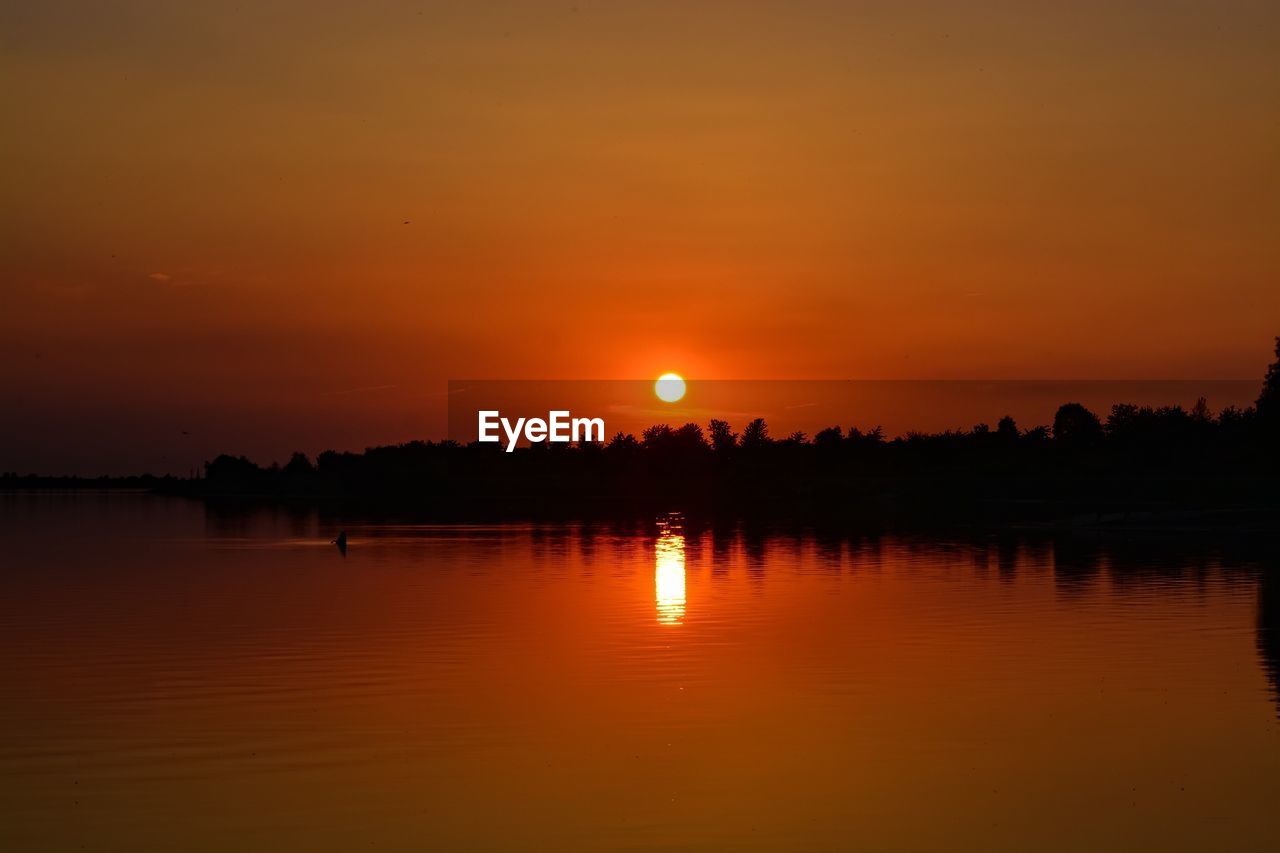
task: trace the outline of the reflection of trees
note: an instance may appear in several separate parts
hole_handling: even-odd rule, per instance
[[[727,574],[737,535],[736,529],[723,526],[713,526],[711,530],[711,564],[712,574],[716,576],[723,576]]]
[[[1277,713],[1280,714],[1280,564],[1272,562],[1263,565],[1259,578],[1258,591],[1256,642],[1260,660],[1273,694],[1277,701]]]
[[[741,530],[741,545],[749,576],[756,581],[762,581],[767,568],[766,549],[767,540],[764,532],[753,526],[747,526]]]
[[[995,544],[995,553],[999,575],[1002,581],[1011,581],[1016,578],[1018,565],[1018,542],[1010,538],[1002,538]]]
[[[1071,594],[1078,594],[1084,592],[1098,576],[1101,564],[1101,556],[1096,543],[1070,537],[1063,537],[1052,542],[1053,568],[1055,585],[1060,592]]]

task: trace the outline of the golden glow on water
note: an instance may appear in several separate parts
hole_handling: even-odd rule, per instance
[[[248,512],[148,495],[0,494],[0,673],[0,850],[47,853],[75,850],[289,851],[410,850],[881,850],[885,851],[1280,850],[1274,803],[1280,799],[1280,564],[1269,549],[1183,537],[1103,539],[1032,532],[953,539],[709,527],[668,515],[653,529],[617,524],[464,526],[347,521],[351,544],[345,557],[333,546],[330,519],[266,507]]]
[[[655,543],[655,595],[658,621],[663,624],[678,624],[683,621],[686,609],[685,539],[682,532],[666,528]]]

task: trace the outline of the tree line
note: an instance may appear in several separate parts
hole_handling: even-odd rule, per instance
[[[1053,517],[1079,512],[1128,512],[1272,505],[1276,500],[1280,453],[1280,340],[1276,339],[1276,355],[1255,405],[1213,412],[1203,398],[1192,407],[1115,405],[1104,418],[1075,401],[1060,405],[1051,424],[1022,429],[1009,417],[968,429],[887,437],[882,430],[832,425],[813,434],[772,435],[765,419],[755,418],[737,431],[726,421],[650,426],[638,436],[619,432],[604,444],[534,445],[507,455],[495,444],[418,441],[366,449],[363,453],[325,451],[314,462],[298,452],[285,464],[262,467],[243,457],[223,455],[206,464],[204,479],[165,486],[210,497],[270,496],[295,499],[349,500],[462,513],[473,510],[538,513],[685,509],[742,514],[830,514],[903,512],[930,517],[999,519]]]

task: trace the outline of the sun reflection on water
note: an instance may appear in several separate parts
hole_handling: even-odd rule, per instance
[[[655,544],[655,595],[658,622],[664,624],[680,624],[685,617],[686,603],[685,539],[679,524],[663,522],[660,526],[661,532]]]

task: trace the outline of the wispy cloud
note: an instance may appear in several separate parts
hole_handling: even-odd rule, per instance
[[[385,384],[383,385],[365,386],[356,388],[339,390],[324,392],[324,396],[345,395],[396,388],[398,384]]]

